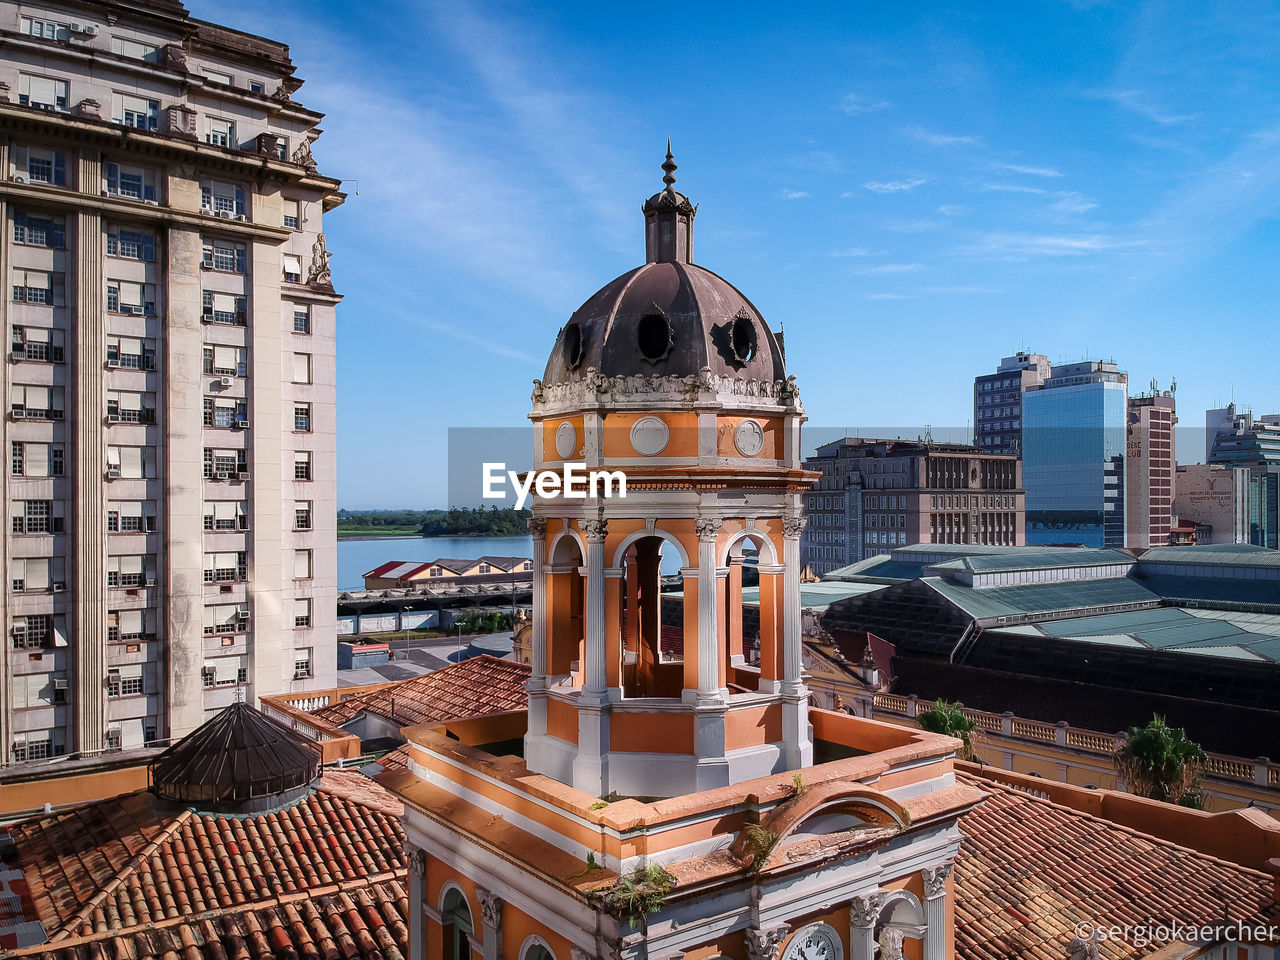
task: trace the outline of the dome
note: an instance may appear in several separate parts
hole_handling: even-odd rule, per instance
[[[668,145],[663,190],[648,199],[642,207],[646,223],[646,263],[606,284],[576,311],[559,334],[541,382],[548,386],[570,382],[592,368],[605,377],[642,375],[697,376],[705,367],[714,375],[765,381],[786,380],[782,344],[752,303],[732,283],[692,262],[694,204],[673,189],[675,164]]]
[[[232,704],[157,757],[150,766],[151,791],[161,799],[213,811],[255,812],[287,804],[307,792],[319,773],[321,755],[313,743],[244,702]]]

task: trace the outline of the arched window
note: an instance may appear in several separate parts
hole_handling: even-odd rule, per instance
[[[464,894],[456,885],[451,885],[444,896],[441,911],[441,919],[444,929],[444,960],[471,960],[471,950],[470,941],[474,930],[471,912]]]

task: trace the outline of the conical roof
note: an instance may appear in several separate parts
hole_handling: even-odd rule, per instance
[[[318,746],[244,702],[232,704],[156,758],[149,767],[151,790],[157,797],[201,809],[249,812],[287,803],[308,790],[320,771],[321,755]]]

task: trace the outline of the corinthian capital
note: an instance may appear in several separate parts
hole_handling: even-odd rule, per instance
[[[786,923],[765,929],[747,929],[745,933],[747,950],[749,960],[774,960],[777,954],[778,949],[787,936],[790,928]]]
[[[782,519],[784,537],[789,538],[799,538],[807,525],[807,519],[800,516],[789,516]]]
[[[500,897],[485,888],[477,886],[476,891],[479,902],[482,920],[485,927],[495,929],[501,926],[502,913],[504,902]]]
[[[547,523],[546,519],[538,517],[531,517],[526,520],[527,529],[534,539],[544,539],[547,531]]]
[[[952,870],[952,862],[946,862],[931,868],[927,868],[922,871],[925,899],[933,899],[943,896],[946,890],[946,882]]]
[[[705,517],[696,518],[695,525],[696,533],[700,541],[715,541],[722,523],[721,518]]]
[[[604,543],[607,533],[607,520],[601,519],[580,521],[580,526],[585,538],[588,543]]]
[[[873,927],[878,919],[885,895],[877,893],[852,897],[849,904],[851,924],[858,927]]]

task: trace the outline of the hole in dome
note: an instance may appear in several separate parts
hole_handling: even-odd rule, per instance
[[[647,314],[641,317],[637,325],[637,338],[639,350],[644,358],[651,363],[656,363],[666,358],[672,346],[672,332],[670,324],[666,317],[660,314]]]
[[[563,354],[565,362],[570,370],[576,369],[582,361],[584,350],[584,338],[580,325],[575,322],[567,325],[564,332],[562,343]]]
[[[740,313],[732,322],[730,333],[730,346],[735,359],[742,364],[748,363],[755,357],[758,345],[756,328],[750,317]]]

